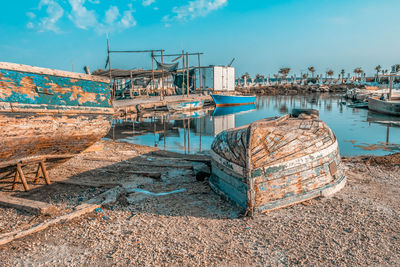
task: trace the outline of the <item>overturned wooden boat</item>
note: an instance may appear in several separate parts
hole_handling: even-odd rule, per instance
[[[248,125],[224,131],[216,136],[211,148],[212,164],[212,174],[209,180],[211,187],[218,193],[245,209],[249,215],[272,210],[290,205],[320,196],[330,195],[341,189],[345,184],[346,180],[339,153],[337,139],[329,127],[315,115],[306,114],[302,113],[298,118],[288,116],[269,118],[254,122]]]
[[[108,78],[16,64],[0,62],[0,179],[15,173],[15,180],[20,176],[24,179],[22,170],[30,170],[32,163],[41,163],[43,173],[45,173],[44,162],[50,168],[65,161],[93,144],[104,136],[110,129],[113,111],[111,101],[110,87]],[[15,170],[21,170],[18,174]],[[26,182],[24,185],[27,191]]]

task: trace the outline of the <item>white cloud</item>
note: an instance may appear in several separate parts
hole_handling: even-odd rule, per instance
[[[60,30],[56,24],[63,17],[64,13],[64,9],[59,5],[57,1],[53,0],[40,0],[38,7],[39,12],[42,8],[47,7],[45,11],[47,15],[35,21],[37,15],[31,11],[26,13],[30,20],[25,26],[29,29],[35,29],[40,32],[47,31],[60,32]]]
[[[124,11],[121,17],[119,10],[116,6],[110,6],[110,8],[106,11],[105,16],[103,23],[98,23],[98,26],[96,27],[96,31],[100,34],[113,32],[120,31],[136,26],[136,21],[133,16],[134,9],[133,11],[132,6],[133,5],[128,5],[129,9]]]
[[[87,29],[91,27],[96,26],[97,22],[95,11],[91,10],[88,10],[85,6],[84,8],[85,0],[69,0],[69,2],[72,8],[72,13],[68,16],[71,21],[79,28],[83,29]]]
[[[148,6],[155,2],[155,0],[143,0],[142,3],[143,6]]]
[[[32,12],[27,12],[26,15],[31,19],[35,19],[36,17],[36,15]]]
[[[121,12],[117,6],[111,5],[105,12],[103,17],[98,16],[95,10],[89,9],[85,6],[87,0],[70,0],[66,1],[58,0],[40,0],[39,5],[37,10],[41,11],[43,7],[47,7],[45,17],[39,18],[39,13],[27,12],[26,14],[30,20],[27,22],[26,27],[29,29],[35,29],[38,31],[46,31],[61,32],[56,23],[64,16],[64,10],[58,2],[60,2],[66,5],[70,4],[71,10],[68,16],[69,20],[78,28],[86,30],[93,30],[99,34],[122,31],[136,26],[136,21],[133,15],[134,11],[131,4],[128,5],[128,9]],[[88,0],[88,2],[95,4],[100,3],[100,0]]]
[[[227,0],[196,0],[192,1],[189,1],[187,5],[179,7],[174,7],[171,12],[175,14],[171,16],[167,15],[162,19],[166,22],[175,20],[178,21],[184,21],[192,19],[201,16],[203,17],[207,15],[211,12],[220,8],[224,7],[228,2]]]
[[[106,11],[105,18],[105,22],[108,24],[113,24],[117,18],[118,18],[120,14],[119,13],[119,9],[115,6],[110,6],[110,8]]]

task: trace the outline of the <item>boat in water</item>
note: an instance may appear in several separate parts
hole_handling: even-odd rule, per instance
[[[400,116],[400,97],[391,97],[391,100],[387,99],[382,99],[379,97],[370,97],[368,100],[368,108],[369,110],[384,114],[395,116]]]
[[[211,148],[212,164],[212,173],[209,182],[214,191],[246,210],[248,215],[265,212],[297,203],[320,196],[328,196],[340,190],[346,183],[343,166],[340,156],[336,137],[330,128],[314,114],[301,113],[297,118],[289,115],[264,119],[244,126],[223,131],[216,136]]]
[[[246,96],[236,95],[216,94],[211,94],[211,96],[217,108],[218,107],[234,106],[247,105],[254,104],[255,102],[256,96]]]
[[[183,102],[169,103],[167,106],[168,110],[171,111],[186,111],[197,110],[203,108],[204,104],[204,100],[198,100],[194,101],[189,101]]]
[[[84,150],[106,135],[111,126],[113,112],[109,79],[103,77],[10,63],[0,62],[0,179],[12,175],[18,167],[26,172],[35,169],[30,165],[40,162],[50,168],[65,161]]]

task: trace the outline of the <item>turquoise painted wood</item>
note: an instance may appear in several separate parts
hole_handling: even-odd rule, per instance
[[[4,102],[24,104],[46,105],[47,109],[58,108],[61,106],[73,106],[94,107],[111,108],[111,94],[109,82],[103,82],[79,79],[68,77],[61,77],[43,74],[3,69],[0,69],[0,102]]]

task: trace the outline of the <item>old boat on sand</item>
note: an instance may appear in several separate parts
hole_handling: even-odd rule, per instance
[[[247,211],[249,215],[264,212],[283,207],[320,196],[330,195],[341,189],[345,184],[346,180],[339,153],[338,144],[335,136],[329,127],[315,115],[300,114],[298,118],[288,116],[269,118],[254,122],[248,125],[224,131],[216,136],[211,148],[212,164],[212,174],[209,180],[210,185],[216,192],[229,199]]]
[[[87,148],[104,136],[110,129],[113,111],[111,103],[111,94],[108,78],[16,64],[0,62],[0,175],[0,179],[15,174],[15,182],[20,176],[26,190],[29,190],[23,174],[36,169],[32,164],[37,164],[42,167],[42,172],[46,176],[45,166],[49,168],[63,162]]]

